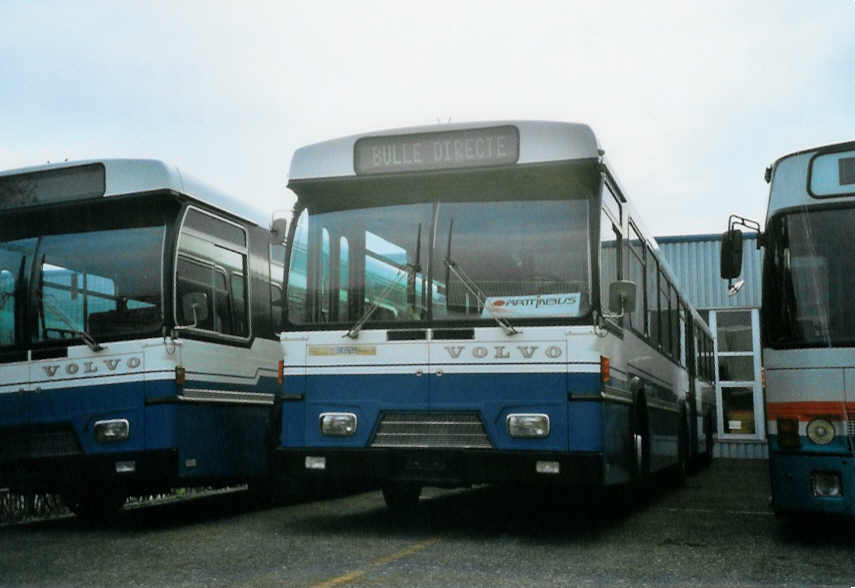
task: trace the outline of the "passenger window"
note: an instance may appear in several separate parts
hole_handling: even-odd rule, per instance
[[[186,216],[179,238],[176,274],[176,321],[178,325],[230,335],[244,337],[249,335],[246,268],[246,236],[242,228],[191,208]]]
[[[651,343],[655,346],[659,343],[659,318],[658,295],[658,264],[650,249],[647,249],[646,270],[646,288],[647,294],[646,298],[648,322],[648,336]]]
[[[636,306],[629,316],[630,326],[639,333],[643,335],[645,331],[645,295],[644,286],[645,264],[645,254],[643,240],[635,227],[631,226],[630,236],[627,242],[625,261],[626,266],[624,276],[636,284]]]
[[[284,276],[285,246],[273,243],[270,247],[270,288],[272,329],[274,334],[283,331],[283,307],[282,292]]]
[[[670,284],[664,273],[660,271],[659,280],[660,293],[659,306],[659,340],[665,353],[670,355],[672,351],[671,333],[670,322],[671,317],[670,310]]]
[[[339,241],[339,271],[338,306],[339,304],[338,316],[339,320],[349,320],[349,299],[348,295],[349,287],[349,246],[347,238],[342,236]]]
[[[620,249],[620,234],[606,210],[601,212],[600,239],[600,296],[602,313],[609,312],[609,288],[611,284],[619,279]]]

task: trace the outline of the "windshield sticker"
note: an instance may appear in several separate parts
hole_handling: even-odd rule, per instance
[[[578,316],[579,312],[581,294],[577,292],[543,295],[488,297],[485,302],[485,306],[481,314],[482,318],[488,318],[492,316],[505,317],[534,317],[564,315],[569,316]]]

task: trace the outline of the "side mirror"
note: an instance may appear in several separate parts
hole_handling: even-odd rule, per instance
[[[722,234],[721,255],[720,262],[722,279],[732,279],[738,277],[741,271],[743,252],[743,238],[742,231],[737,229],[731,229]]]
[[[186,325],[180,325],[180,327],[187,328],[192,328],[197,326],[200,322],[204,322],[208,317],[208,297],[206,293],[202,292],[191,292],[186,294],[182,298],[182,309],[184,318],[191,316],[193,317],[193,323]]]
[[[276,218],[271,222],[270,231],[270,237],[271,243],[278,244],[283,244],[287,236],[288,219],[282,218]]]
[[[611,283],[609,287],[609,313],[615,314],[621,317],[626,309],[630,309],[630,313],[636,306],[637,286],[634,281],[622,280]]]

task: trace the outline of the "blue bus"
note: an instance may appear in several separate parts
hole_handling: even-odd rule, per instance
[[[765,400],[773,509],[778,513],[831,513],[855,515],[855,315],[849,285],[855,275],[855,247],[850,233],[855,225],[855,141],[807,149],[781,157],[765,173],[770,186],[765,230],[759,235],[758,246],[765,247],[762,279],[763,299],[760,316],[763,359],[766,385]],[[722,278],[735,279],[741,272],[742,236],[739,225],[760,232],[760,224],[732,214],[722,248]]]
[[[39,166],[0,172],[0,400],[0,487],[23,493],[61,493],[72,510],[84,516],[102,516],[121,507],[127,496],[160,492],[171,488],[269,479],[278,365],[285,247],[273,241],[260,213],[196,180],[174,166],[153,160],[106,159]]]
[[[284,374],[280,445],[274,457],[279,474],[300,479],[371,481],[381,486],[388,506],[407,509],[418,501],[423,486],[456,487],[480,483],[525,482],[588,487],[646,485],[654,472],[672,468],[684,474],[692,462],[711,458],[715,409],[711,332],[680,291],[671,271],[627,199],[590,128],[580,123],[505,121],[399,129],[351,136],[302,147],[293,154],[289,185],[298,198],[288,238],[283,346]]]

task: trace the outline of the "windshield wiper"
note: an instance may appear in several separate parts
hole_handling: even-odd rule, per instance
[[[456,276],[476,299],[481,306],[485,309],[490,316],[504,331],[507,336],[518,334],[521,332],[504,319],[495,314],[491,308],[486,302],[486,296],[477,284],[472,279],[468,277],[460,266],[450,258],[446,258],[444,262],[448,270]]]
[[[72,319],[67,316],[63,311],[43,294],[43,272],[39,270],[39,277],[36,295],[42,306],[43,311],[45,307],[52,313],[58,317],[68,328],[71,333],[79,336],[92,351],[97,352],[106,348],[101,345],[88,333],[84,330],[77,328]],[[44,256],[42,259],[42,266],[44,263]],[[45,318],[43,315],[42,319],[44,322]]]
[[[353,339],[357,338],[361,329],[371,316],[375,312],[379,306],[377,301],[383,299],[398,283],[401,276],[405,274],[408,276],[417,274],[421,269],[419,265],[407,263],[400,268],[393,279],[378,296],[374,297],[359,319],[347,332],[344,336]]]
[[[69,331],[81,337],[84,342],[91,350],[96,352],[105,349],[105,347],[97,343],[93,337],[84,330],[78,329],[70,318],[64,314],[62,310],[51,302],[45,296],[40,296],[41,303],[62,321],[69,329]]]
[[[502,328],[506,335],[511,336],[521,332],[512,326],[509,322],[494,314],[492,310],[486,303],[486,296],[480,288],[463,270],[451,257],[451,252],[454,218],[450,219],[447,247],[447,256],[444,261],[446,268],[446,288],[448,288],[450,283],[450,278],[449,274],[453,273],[464,285],[476,299],[480,305],[484,308],[492,319]]]

